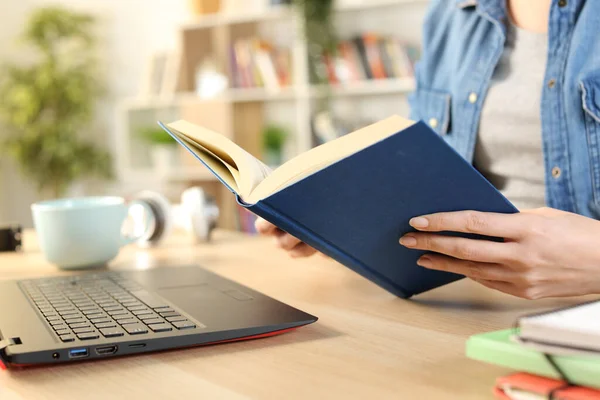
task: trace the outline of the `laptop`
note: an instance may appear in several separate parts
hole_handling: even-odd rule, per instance
[[[0,366],[9,367],[74,362],[264,337],[283,333],[317,321],[315,317],[220,276],[195,266],[118,272],[87,273],[58,277],[9,281],[0,281]]]

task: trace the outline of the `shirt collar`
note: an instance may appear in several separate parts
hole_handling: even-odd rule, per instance
[[[487,15],[493,19],[501,22],[505,20],[507,16],[506,0],[456,0],[456,4],[458,8],[465,9],[475,7],[480,14]]]

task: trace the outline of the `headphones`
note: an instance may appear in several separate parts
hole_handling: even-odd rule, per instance
[[[149,247],[157,245],[169,235],[174,228],[179,228],[192,233],[198,242],[205,242],[210,241],[212,232],[215,228],[219,215],[219,210],[214,199],[206,194],[200,187],[192,187],[185,190],[182,194],[180,204],[173,204],[162,194],[152,191],[141,191],[128,199],[133,203],[129,214],[130,228],[135,232],[145,229],[145,233],[135,242],[142,247]]]

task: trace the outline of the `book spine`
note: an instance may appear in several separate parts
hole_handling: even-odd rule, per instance
[[[382,61],[380,55],[378,47],[378,37],[374,34],[363,34],[363,40],[368,64],[370,67],[371,72],[374,79],[385,79],[386,77]]]
[[[280,88],[279,80],[271,56],[271,50],[269,46],[265,43],[255,45],[255,59],[258,70],[259,69],[262,80],[266,89],[272,90],[276,90]]]
[[[263,200],[256,204],[246,207],[252,212],[275,225],[284,231],[294,236],[305,243],[342,264],[401,298],[409,298],[412,294],[392,283],[385,277],[379,273],[373,270],[352,256],[326,240],[296,221],[280,212],[274,207],[268,204],[268,200]]]
[[[365,45],[362,38],[358,37],[353,40],[353,42],[357,50],[359,60],[361,65],[364,72],[364,79],[373,79],[373,75],[369,65],[365,48]]]
[[[356,61],[353,58],[352,49],[352,45],[347,42],[341,42],[339,45],[339,51],[340,57],[344,60],[344,64],[347,69],[348,73],[348,81],[356,81],[360,79],[359,73],[357,69]]]
[[[326,67],[328,79],[329,83],[334,84],[338,83],[338,79],[336,73],[333,59],[331,55],[325,54],[323,56],[323,60],[324,64]]]
[[[387,39],[383,38],[379,38],[378,43],[377,41],[379,51],[384,69],[386,78],[395,78],[394,70],[392,61],[391,56],[388,52],[386,42],[387,44]]]

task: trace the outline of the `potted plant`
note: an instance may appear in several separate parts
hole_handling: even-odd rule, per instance
[[[148,126],[140,129],[139,134],[142,139],[149,143],[151,147],[150,152],[153,166],[158,174],[165,174],[177,164],[177,143],[168,133],[158,126]]]
[[[277,125],[272,124],[266,126],[263,132],[263,147],[266,164],[272,166],[279,166],[283,160],[283,148],[288,135],[286,129]]]
[[[336,56],[338,40],[333,22],[334,0],[293,0],[293,4],[297,8],[304,26],[304,35],[307,43],[308,61],[310,81],[321,86],[322,92],[317,105],[318,111],[325,111],[329,110],[331,96],[327,69],[323,62],[324,53],[334,58],[335,54]]]
[[[55,198],[63,196],[68,188],[76,181],[91,175],[108,178],[112,175],[111,156],[98,145],[99,134],[91,124],[95,105],[102,91],[94,50],[95,39],[92,33],[94,20],[88,15],[74,12],[58,7],[46,7],[33,12],[25,26],[21,39],[38,53],[35,61],[26,65],[7,64],[0,68],[0,123],[7,137],[0,148],[15,159],[23,173],[31,178],[44,198]],[[83,139],[83,134],[95,137],[95,141]]]

